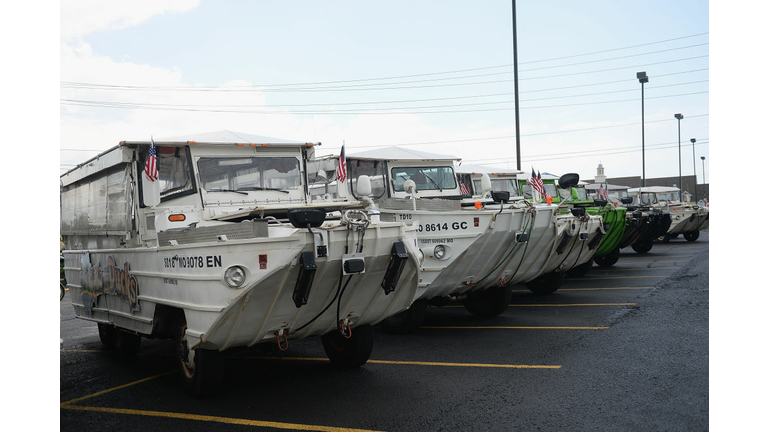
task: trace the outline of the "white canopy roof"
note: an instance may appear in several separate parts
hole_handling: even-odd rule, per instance
[[[411,149],[407,149],[395,146],[372,150],[351,154],[347,154],[347,158],[359,159],[382,160],[394,161],[395,160],[422,161],[457,161],[462,159],[452,155],[437,154]]]
[[[472,174],[484,174],[482,173],[492,174],[511,175],[522,174],[523,172],[515,169],[513,170],[496,167],[494,167],[462,163],[461,165],[456,168],[457,173]]]
[[[607,187],[607,190],[627,190],[630,188],[627,186],[608,184],[587,184],[584,189],[593,190],[597,190],[601,187],[599,186]]]
[[[628,189],[628,192],[637,192],[639,191],[651,193],[659,193],[678,192],[680,189],[676,187],[654,186],[647,186],[649,187],[635,188]]]
[[[261,136],[245,133],[225,130],[216,131],[183,135],[174,137],[156,138],[153,140],[157,143],[175,143],[192,141],[199,144],[203,143],[208,144],[296,144],[300,145],[308,143],[303,141],[297,141]],[[142,140],[136,142],[149,142],[149,140]]]
[[[556,180],[560,178],[561,177],[547,172],[540,172],[542,179],[552,179]],[[531,178],[531,173],[527,171],[522,171],[520,174],[520,178],[529,179]],[[537,173],[539,173],[538,170]]]

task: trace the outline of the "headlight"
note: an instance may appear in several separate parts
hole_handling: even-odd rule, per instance
[[[436,245],[434,249],[434,254],[435,258],[439,259],[443,259],[445,257],[446,253],[445,247],[442,245]]]
[[[224,276],[225,282],[229,287],[233,288],[237,288],[243,285],[246,279],[246,275],[244,269],[238,266],[232,266],[226,270]]]

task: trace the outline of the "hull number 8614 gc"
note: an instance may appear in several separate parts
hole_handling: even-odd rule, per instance
[[[448,223],[434,223],[420,224],[418,230],[420,232],[425,232],[448,231],[449,229],[456,230],[467,230],[468,226],[467,222],[453,222],[449,225]]]

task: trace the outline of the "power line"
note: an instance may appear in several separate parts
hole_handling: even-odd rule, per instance
[[[702,33],[686,36],[660,41],[647,43],[626,47],[599,51],[568,56],[532,61],[520,63],[521,64],[527,64],[566,59],[604,53],[627,49],[630,49],[645,46],[669,42],[677,40],[685,39],[704,35],[708,35],[708,31],[704,33]]]
[[[554,154],[545,154],[536,156],[532,156],[524,158],[524,162],[536,162],[584,157],[606,156],[620,154],[633,153],[642,152],[641,148],[636,148],[630,150],[604,151],[600,153],[591,153],[587,154],[588,151],[564,156],[560,153]],[[678,148],[678,143],[668,143],[667,145],[655,144],[659,147],[647,148],[650,146],[646,144],[646,151],[665,150]],[[486,161],[492,161],[497,162],[514,160],[514,158],[495,158],[493,159],[488,159],[466,160],[462,162],[470,162],[474,163]],[[708,141],[698,142],[695,144],[708,145]],[[692,144],[683,144],[682,147],[692,147]]]
[[[364,102],[297,104],[270,104],[268,108],[299,107],[345,106],[402,103],[427,102],[450,100],[469,99],[512,95],[513,92],[493,94],[421,99],[386,101],[372,101]],[[200,108],[204,107],[211,108],[265,108],[265,106],[259,105],[237,105],[227,104],[223,105],[205,104],[168,104],[146,103],[134,103],[126,102],[123,104],[129,104],[154,107],[171,107],[175,108],[192,107]],[[610,94],[635,92],[637,89],[628,89],[624,90],[620,90],[542,98],[530,99],[521,100],[521,102],[527,102],[568,98],[594,96]],[[86,101],[82,100],[62,99],[68,102],[103,104],[122,104],[122,102],[102,101]],[[708,82],[708,80],[699,80],[690,82],[673,84],[658,86],[654,86],[655,89],[702,83]],[[511,103],[514,101],[500,101],[496,102],[489,102],[486,104],[507,103]],[[478,105],[479,103],[470,104],[450,105],[453,106],[467,106]],[[399,107],[394,109],[412,109],[420,107]]]
[[[100,90],[156,91],[295,91],[302,91],[333,90],[349,88],[413,83],[472,78],[513,73],[510,71],[454,77],[432,78],[425,80],[407,81],[383,83],[373,83],[326,87],[314,87],[294,89],[278,88],[273,87],[310,86],[328,84],[353,83],[368,81],[376,81],[420,77],[477,71],[510,67],[512,65],[503,65],[432,73],[405,75],[394,77],[386,77],[306,83],[268,84],[244,86],[218,87],[204,86],[139,86],[89,83],[63,81],[59,84],[65,88]],[[525,72],[564,67],[629,58],[709,45],[707,43],[688,46],[612,58],[594,60],[578,63],[550,66],[519,71]],[[565,58],[577,57],[582,55],[574,55]],[[611,51],[627,48],[618,48]]]
[[[435,109],[490,105],[513,103],[513,101],[480,102],[476,103],[411,107],[371,108],[343,109],[320,111],[265,111],[218,108],[195,108],[194,106],[138,103],[61,99],[61,104],[65,105],[142,110],[186,111],[199,112],[213,112],[251,114],[331,115],[376,115],[458,113],[500,111],[511,110],[511,107],[440,111],[411,111],[422,109]],[[555,105],[522,107],[519,109],[542,109],[629,102],[636,102],[636,98],[620,100]],[[697,92],[662,96],[646,97],[646,99],[656,99],[704,94],[708,93],[708,91]]]

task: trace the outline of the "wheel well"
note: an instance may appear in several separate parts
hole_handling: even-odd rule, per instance
[[[165,305],[158,304],[155,308],[152,336],[161,339],[174,339],[178,337],[178,331],[186,322],[185,315],[183,309]]]

